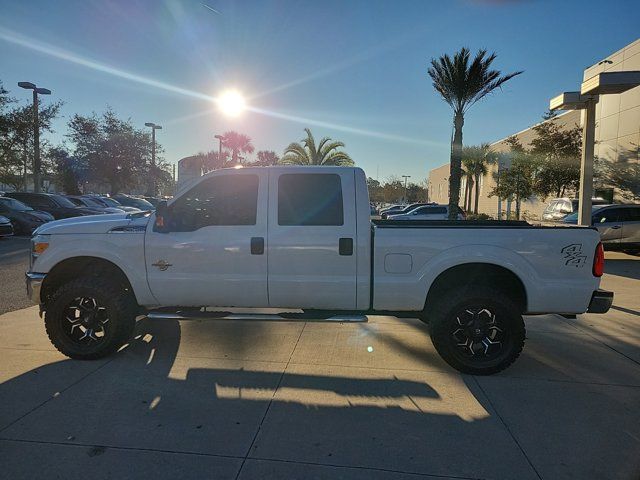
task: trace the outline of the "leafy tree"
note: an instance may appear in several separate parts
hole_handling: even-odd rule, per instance
[[[384,201],[384,192],[383,187],[379,181],[369,177],[367,179],[367,184],[369,193],[370,201],[374,202],[379,203]]]
[[[475,203],[473,213],[478,215],[479,193],[480,178],[484,176],[488,173],[488,166],[496,162],[496,156],[488,144],[485,143],[478,146],[472,146],[464,147],[462,153],[462,161],[465,173],[468,179],[472,179],[472,183],[468,183],[469,196],[468,194],[469,205],[466,211],[471,211],[471,188],[475,183]]]
[[[317,147],[313,136],[309,128],[304,128],[307,136],[298,143],[292,143],[285,149],[284,154],[280,161],[281,164],[304,165],[343,166],[351,166],[355,164],[348,154],[338,149],[345,147],[344,142],[334,141],[327,137],[322,138]]]
[[[152,143],[150,134],[132,125],[131,120],[120,120],[112,110],[108,110],[100,116],[93,114],[89,116],[74,115],[70,120],[68,125],[69,131],[68,137],[73,145],[72,156],[86,164],[90,180],[98,182],[105,181],[109,184],[110,192],[114,194],[131,187],[148,184],[149,175],[153,175],[157,178],[162,176],[159,171],[163,170],[166,166],[159,155],[162,151],[161,146],[156,143],[156,169],[151,171],[150,163]]]
[[[409,183],[406,190],[407,194],[407,198],[406,199],[407,203],[425,202],[427,198],[427,190],[425,186],[415,183]]]
[[[543,116],[543,122],[532,129],[537,135],[531,142],[530,152],[540,158],[539,170],[535,187],[535,193],[544,199],[552,195],[556,197],[564,197],[566,191],[576,191],[579,187],[581,150],[582,144],[582,129],[577,125],[569,129],[563,128],[554,121],[555,114],[549,112]]]
[[[388,203],[396,203],[400,201],[404,198],[405,191],[403,182],[398,178],[392,175],[386,182],[383,186],[383,193],[384,201]]]
[[[463,48],[454,54],[453,58],[446,54],[436,59],[432,59],[427,73],[431,78],[435,89],[453,110],[454,135],[452,144],[449,183],[449,219],[455,219],[460,197],[462,146],[464,117],[469,108],[477,102],[512,78],[522,73],[522,71],[502,75],[500,71],[491,69],[492,64],[496,57],[495,53],[489,54],[483,49],[479,50],[475,57],[471,61],[469,49]]]
[[[512,150],[512,157],[510,167],[503,169],[498,173],[494,173],[494,177],[497,180],[496,185],[489,194],[489,196],[497,196],[500,198],[515,201],[516,207],[516,218],[520,220],[521,201],[530,197],[534,194],[534,190],[538,165],[537,157],[536,157],[525,151]]]
[[[231,160],[234,165],[241,164],[244,158],[240,155],[244,153],[247,154],[253,153],[254,147],[251,142],[251,138],[249,136],[233,131],[228,131],[223,135],[222,142],[222,146],[231,152]]]
[[[58,184],[66,194],[75,195],[81,194],[79,184],[84,176],[81,172],[82,168],[77,160],[71,157],[67,151],[61,147],[56,147],[49,150],[48,155],[55,165],[55,177]]]
[[[26,179],[33,166],[33,108],[32,104],[17,105],[12,108],[7,108],[16,101],[8,96],[8,92],[0,84],[0,181],[10,185],[17,190],[26,188]],[[52,132],[52,122],[58,115],[62,102],[51,103],[44,105],[39,100],[39,124],[41,132]],[[48,143],[41,137],[40,143],[41,157],[45,161],[47,154]],[[47,168],[47,164],[43,161],[43,173]]]
[[[257,166],[273,166],[278,164],[280,159],[276,152],[272,151],[263,150],[257,152],[257,160],[253,164]]]

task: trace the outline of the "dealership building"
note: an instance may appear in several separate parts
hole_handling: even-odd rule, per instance
[[[633,178],[627,179],[626,186],[632,189],[623,189],[618,185],[607,185],[596,183],[596,187],[611,194],[616,201],[640,201],[640,129],[640,86],[619,94],[601,95],[596,106],[596,120],[594,156],[598,159],[613,162],[625,162],[631,167],[626,170],[632,174]],[[496,185],[496,174],[499,169],[509,168],[509,147],[505,140],[513,135],[527,148],[535,137],[533,126],[491,143],[492,151],[505,154],[499,164],[489,166],[487,175],[483,176],[475,187],[479,189],[478,211],[498,219],[499,210],[502,218],[516,207],[509,202],[497,199],[488,195]],[[599,61],[584,71],[583,82],[602,72],[640,71],[640,38],[620,50]],[[448,203],[449,162],[430,171],[428,178],[429,200],[439,203]],[[545,199],[531,198],[521,203],[521,211],[526,218],[539,219],[546,204]],[[566,128],[582,125],[583,115],[581,110],[572,110],[555,117],[553,121]],[[464,178],[461,188],[461,205],[464,200],[466,183]],[[549,92],[549,98],[553,96],[558,92]]]

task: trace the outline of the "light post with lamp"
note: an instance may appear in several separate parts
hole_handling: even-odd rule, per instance
[[[595,137],[595,111],[600,95],[619,94],[631,89],[640,85],[640,71],[624,71],[620,72],[606,72],[600,73],[582,82],[580,91],[565,92],[550,100],[550,110],[583,110],[583,131],[579,199],[578,225],[591,226],[591,219],[593,184],[593,172]]]
[[[39,117],[38,94],[47,95],[51,94],[50,90],[45,88],[41,88],[30,82],[18,82],[18,86],[22,88],[32,90],[33,94],[33,118],[34,140],[33,177],[34,175],[34,193],[39,193],[41,190],[41,167],[40,156],[39,133]]]
[[[155,196],[157,193],[156,189],[157,189],[156,183],[155,160],[156,144],[155,135],[155,131],[163,127],[152,122],[148,122],[144,125],[152,129],[152,155],[151,164],[152,168],[151,175],[151,196]]]

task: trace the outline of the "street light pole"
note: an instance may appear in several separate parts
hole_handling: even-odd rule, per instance
[[[221,162],[221,167],[224,167],[224,165],[222,157],[222,146],[224,137],[221,135],[215,135],[214,139],[215,138],[219,140],[219,152],[218,161]]]
[[[151,196],[155,196],[157,192],[156,180],[155,173],[155,154],[156,150],[155,131],[163,127],[152,122],[148,122],[144,125],[152,129],[152,155],[151,164],[152,168],[151,177]]]
[[[33,115],[34,137],[34,155],[33,164],[34,186],[34,192],[38,194],[41,190],[41,166],[40,157],[39,134],[39,117],[38,94],[48,95],[52,92],[45,88],[40,88],[30,82],[18,82],[19,87],[32,90],[33,96]]]
[[[408,178],[412,177],[409,175],[402,175],[402,176],[404,179],[405,184],[404,185],[404,198],[405,202],[408,202],[407,195],[407,184]]]

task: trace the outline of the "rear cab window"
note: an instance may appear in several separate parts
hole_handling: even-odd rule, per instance
[[[309,174],[295,173],[293,174],[282,174],[278,179],[278,225],[283,226],[342,226],[344,222],[344,213],[341,177],[336,174],[323,174],[315,173]]]

